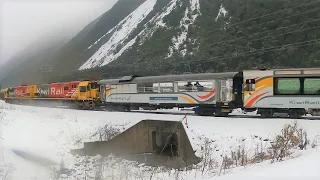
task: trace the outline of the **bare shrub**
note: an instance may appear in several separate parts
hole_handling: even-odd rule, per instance
[[[238,146],[235,150],[231,150],[231,151],[230,155],[226,154],[223,156],[222,157],[222,163],[220,167],[219,176],[223,171],[223,174],[225,174],[227,170],[232,168],[241,166],[245,166],[251,162],[250,158],[249,157],[248,150],[246,149],[244,144],[240,145],[242,146]]]
[[[106,124],[106,125],[98,130],[99,138],[100,141],[107,141],[111,139],[119,134],[120,134],[120,129],[116,128],[115,128],[111,125],[110,124]]]
[[[314,148],[316,148],[316,150],[319,145],[320,147],[320,135],[319,135],[315,136],[315,137],[312,143],[311,142],[311,147]]]
[[[250,163],[252,164],[256,163],[260,163],[266,160],[272,159],[270,155],[268,154],[267,149],[266,147],[263,147],[262,142],[260,144],[258,143],[255,150],[253,157],[250,158]]]
[[[224,155],[223,158],[222,163],[220,169],[219,175],[221,175],[221,174],[223,170],[223,174],[225,174],[227,169],[230,169],[233,164],[233,162],[231,158],[232,157],[227,156],[229,155]]]
[[[233,163],[236,167],[239,166],[244,166],[248,164],[248,156],[246,148],[245,150],[245,146],[244,144],[241,146],[237,146],[239,147],[235,150],[237,151],[231,151],[231,158],[233,162]]]
[[[98,163],[96,167],[95,176],[95,180],[102,180],[103,178],[103,174],[102,174],[104,167],[104,157],[101,156],[98,160],[97,163]]]
[[[201,151],[200,158],[202,159],[202,163],[200,164],[201,172],[202,175],[206,174],[209,171],[211,171],[217,168],[218,164],[213,154],[214,150],[214,148],[212,148],[212,141],[211,141],[207,138],[205,138],[204,143],[201,147]]]
[[[305,132],[301,127],[297,132],[298,137],[299,141],[299,147],[302,151],[303,149],[306,150],[306,148],[309,143],[307,136],[306,130]]]
[[[290,156],[293,152],[294,149],[300,146],[300,149],[305,149],[308,141],[306,138],[307,138],[307,134],[298,126],[297,122],[292,123],[294,124],[286,124],[282,130],[281,129],[281,134],[277,135],[274,141],[275,142],[271,142],[271,146],[269,149],[269,153],[272,158],[272,162],[277,161],[281,161],[286,157]]]

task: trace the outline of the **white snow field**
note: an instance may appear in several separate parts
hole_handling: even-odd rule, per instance
[[[221,158],[235,151],[241,147],[251,154],[261,147],[267,147],[270,142],[281,130],[284,125],[295,120],[282,118],[270,119],[264,119],[234,116],[225,118],[192,116],[187,116],[187,122],[188,128],[184,125],[197,156],[210,156],[207,161],[201,162],[203,166],[196,165],[191,169],[181,171],[159,168],[142,166],[125,160],[121,161],[111,156],[99,167],[101,156],[89,157],[74,156],[69,153],[70,149],[83,147],[83,142],[100,140],[96,132],[101,128],[108,124],[123,131],[141,120],[146,119],[168,120],[177,121],[182,119],[184,115],[157,114],[132,112],[128,113],[96,111],[85,111],[65,109],[23,106],[19,105],[9,105],[0,100],[0,122],[1,126],[0,143],[0,176],[4,179],[16,179],[20,180],[35,179],[73,179],[96,179],[98,173],[102,172],[104,179],[215,179],[219,180],[260,179],[301,179],[320,179],[320,120],[313,120],[305,119],[297,120],[298,124],[308,133],[308,139],[315,144],[314,148],[308,146],[306,150],[296,150],[292,157],[281,162],[271,163],[269,159],[260,163],[226,169],[221,169]],[[44,158],[48,161],[55,162],[58,168],[63,159],[64,167],[70,171],[55,178],[55,172],[39,163],[44,161],[35,162],[17,154],[20,151]]]

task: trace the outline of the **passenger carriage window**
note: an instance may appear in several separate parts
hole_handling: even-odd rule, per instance
[[[143,84],[138,84],[137,87],[137,91],[140,92],[153,92],[153,87],[154,89],[153,84],[154,83],[147,83]]]
[[[304,94],[311,95],[320,94],[320,78],[305,78],[304,81]]]
[[[173,83],[169,82],[165,83],[160,83],[160,92],[174,92],[174,88]]]
[[[276,94],[281,95],[289,95],[300,94],[300,79],[298,78],[278,78],[276,81]]]
[[[246,86],[245,91],[255,91],[255,79],[247,79],[246,82]]]
[[[213,82],[211,81],[190,81],[188,82],[178,82],[178,90],[179,92],[192,91],[209,92],[213,90]]]

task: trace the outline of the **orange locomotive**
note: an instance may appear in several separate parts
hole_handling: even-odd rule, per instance
[[[90,88],[97,82],[93,81],[72,81],[70,82],[65,82],[55,83],[36,85],[26,85],[8,88],[1,91],[0,95],[7,103],[22,104],[43,104],[66,105],[70,105],[73,107],[84,109],[93,109],[100,106],[99,91],[98,87],[94,88]],[[87,86],[82,88],[78,85],[83,85],[84,84]],[[85,89],[85,93],[79,91],[84,89]],[[83,96],[77,96],[81,94]]]

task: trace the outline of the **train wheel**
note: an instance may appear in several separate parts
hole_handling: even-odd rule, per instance
[[[198,108],[195,110],[195,114],[202,116],[213,116],[214,114],[214,112],[213,111],[206,108]]]
[[[230,114],[227,112],[218,112],[220,113],[215,113],[215,115],[213,116],[218,117],[226,117]]]
[[[272,118],[274,114],[273,115],[273,110],[271,109],[261,109],[260,112],[262,118]]]
[[[228,116],[230,112],[226,112],[225,113],[226,109],[220,108],[216,108],[214,114],[215,117],[227,117]]]
[[[128,106],[122,105],[118,105],[117,110],[121,112],[129,112],[130,111],[130,107]]]
[[[289,117],[289,118],[298,119],[302,118],[302,117],[305,113],[303,110],[299,109],[290,109],[288,113]]]
[[[97,103],[93,102],[91,104],[91,109],[94,110],[96,109],[96,104]]]

